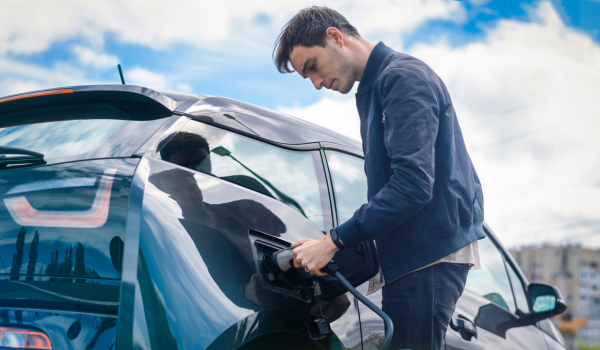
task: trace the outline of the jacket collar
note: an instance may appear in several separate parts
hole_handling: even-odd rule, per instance
[[[377,77],[380,70],[381,63],[387,55],[392,49],[386,46],[383,42],[379,42],[372,50],[370,54],[364,71],[358,87],[357,92],[360,92],[366,90],[371,87],[371,86]]]

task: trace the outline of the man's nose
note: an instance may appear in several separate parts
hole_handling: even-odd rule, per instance
[[[310,77],[311,81],[317,90],[319,90],[323,87],[324,79],[320,77],[316,76],[312,76]]]

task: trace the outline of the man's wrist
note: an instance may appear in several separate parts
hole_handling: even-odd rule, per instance
[[[345,249],[345,246],[341,240],[341,239],[334,227],[333,229],[330,230],[330,235],[333,242],[339,250],[341,250]]]
[[[324,238],[327,242],[328,248],[330,251],[334,253],[338,251],[339,249],[335,244],[331,238],[331,235],[329,234],[324,237]]]

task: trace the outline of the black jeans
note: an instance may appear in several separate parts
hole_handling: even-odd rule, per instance
[[[382,290],[383,298],[382,302],[383,310],[391,317],[394,328],[394,332],[390,350],[402,349],[421,350],[438,350],[443,349],[445,334],[457,302],[464,289],[469,269],[467,264],[439,263],[409,274],[384,286]]]

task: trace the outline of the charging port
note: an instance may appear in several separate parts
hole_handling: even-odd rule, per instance
[[[272,255],[275,252],[290,247],[291,243],[258,231],[250,231],[249,236],[251,243],[258,276],[262,286],[274,292],[280,293],[308,303],[311,302],[313,294],[313,280],[301,269],[291,269],[284,273],[269,272],[265,267],[265,257]]]

